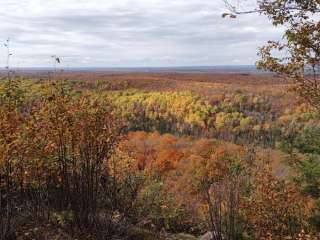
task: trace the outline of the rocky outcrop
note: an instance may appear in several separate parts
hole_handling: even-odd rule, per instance
[[[212,232],[208,232],[201,237],[200,238],[199,240],[212,240],[213,239],[213,235]]]

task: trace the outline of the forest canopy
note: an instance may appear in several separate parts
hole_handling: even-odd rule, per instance
[[[108,74],[66,73],[55,68],[62,62],[59,56],[52,55],[55,66],[52,72],[37,75],[18,73],[10,68],[11,53],[8,40],[5,46],[8,51],[6,72],[1,74],[0,91],[0,240],[41,239],[102,239],[183,240],[294,239],[298,240],[319,239],[320,225],[320,170],[319,61],[319,1],[277,0],[260,0],[254,8],[239,9],[230,2],[225,1],[229,11],[222,16],[235,18],[244,14],[265,14],[273,25],[285,27],[282,41],[270,41],[258,51],[261,58],[257,65],[269,72],[254,77],[250,75],[227,75],[228,81],[221,81],[222,75],[204,74],[193,75],[173,73],[151,74]]]

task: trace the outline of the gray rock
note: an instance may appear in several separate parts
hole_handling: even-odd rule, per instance
[[[167,238],[167,239],[172,240],[197,240],[199,239],[191,235],[187,234],[186,234],[181,233],[176,235],[169,237],[171,238]]]
[[[212,240],[213,239],[213,235],[212,232],[207,232],[207,233],[200,237],[200,240]]]

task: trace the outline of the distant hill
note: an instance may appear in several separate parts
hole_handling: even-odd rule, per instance
[[[75,68],[71,67],[67,68],[62,67],[64,71],[77,72],[98,72],[115,73],[113,72],[120,73],[224,73],[247,74],[260,74],[265,72],[258,70],[255,66],[251,65],[229,65],[231,66],[225,65],[227,66],[192,66],[170,67],[79,67]],[[15,70],[29,73],[42,72],[52,71],[54,68],[50,68],[42,67],[36,68],[30,67],[32,68],[20,68]]]

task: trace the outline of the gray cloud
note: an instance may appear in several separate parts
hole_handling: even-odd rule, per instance
[[[263,17],[255,15],[243,16],[235,20],[222,19],[221,14],[225,9],[222,0],[117,0],[94,0],[90,1],[78,0],[52,0],[48,1],[38,0],[0,0],[0,29],[2,41],[10,37],[14,54],[13,64],[23,66],[50,66],[50,55],[56,54],[62,56],[64,64],[75,67],[86,66],[165,66],[200,65],[243,64],[253,64],[257,58],[256,56],[257,48],[269,39],[278,39],[281,35],[281,29],[276,29]],[[0,48],[0,64],[4,65],[5,59],[5,49]]]

